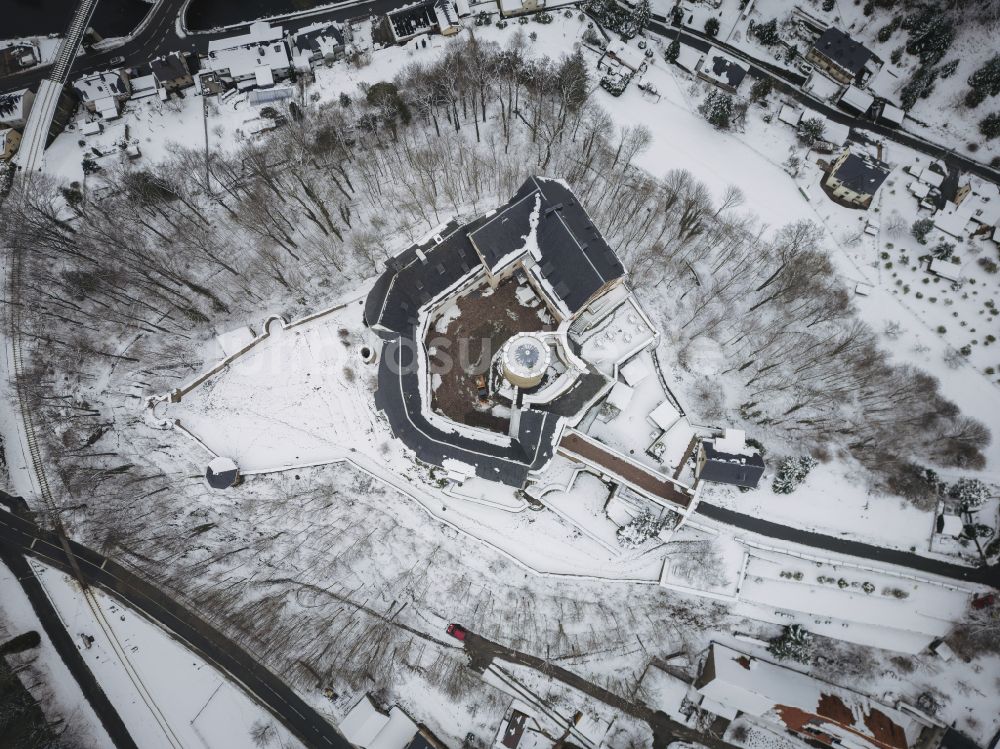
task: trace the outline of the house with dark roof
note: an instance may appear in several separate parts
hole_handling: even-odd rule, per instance
[[[874,196],[891,171],[891,166],[865,154],[856,154],[848,150],[832,163],[823,184],[828,193],[834,198],[850,206],[865,208],[869,206]]]
[[[531,178],[523,184],[509,203],[467,234],[468,239],[485,268],[491,284],[495,286],[518,271],[522,271],[558,321],[574,318],[594,300],[622,282],[625,275],[624,267],[569,188],[560,181]]]
[[[291,36],[291,43],[293,63],[296,69],[302,71],[307,71],[311,69],[312,64],[321,61],[332,61],[343,55],[345,48],[345,38],[340,25],[335,23],[323,22],[304,27]]]
[[[709,82],[730,93],[735,95],[749,70],[750,66],[714,47],[710,48],[696,66],[696,73],[698,77]]]
[[[806,60],[835,80],[843,84],[862,83],[881,66],[882,61],[870,50],[839,29],[830,27],[818,37],[806,55]]]
[[[699,441],[695,475],[700,480],[733,485],[746,488],[755,488],[764,472],[765,464],[759,451],[746,443],[744,432],[740,430],[727,429],[723,436]]]
[[[184,57],[179,52],[173,52],[165,56],[154,59],[150,63],[150,71],[158,86],[164,89],[169,93],[194,85],[194,81]]]

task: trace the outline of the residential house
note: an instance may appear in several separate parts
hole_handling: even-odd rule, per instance
[[[967,183],[957,188],[953,200],[945,200],[934,216],[935,228],[956,238],[964,238],[967,234],[977,232],[990,233],[989,227],[1000,227],[1000,186],[972,176]]]
[[[194,80],[190,72],[186,61],[180,53],[173,52],[165,56],[157,58],[150,62],[151,73],[159,87],[170,93],[194,85]]]
[[[5,94],[0,94],[0,126],[15,128],[21,130],[25,127],[35,96],[34,92],[29,89],[23,89]]]
[[[459,12],[455,4],[452,0],[435,0],[432,7],[432,12],[436,22],[439,31],[442,35],[447,36],[456,34],[461,28],[461,24],[459,18]]]
[[[749,71],[748,65],[714,47],[710,47],[698,65],[696,70],[697,76],[711,83],[730,93],[735,94]]]
[[[296,70],[304,72],[310,70],[313,64],[322,61],[331,62],[344,54],[345,46],[345,38],[340,25],[335,23],[321,22],[300,29],[291,35],[291,42],[293,61]]]
[[[21,139],[21,133],[11,128],[0,129],[0,162],[5,162],[11,160],[18,149]]]
[[[360,749],[443,749],[443,745],[424,727],[417,724],[398,706],[394,706],[386,713],[376,707],[372,702],[369,696],[365,695],[348,713],[338,726],[339,730],[350,743]]]
[[[241,89],[273,84],[274,78],[287,75],[292,67],[287,47],[283,39],[282,27],[272,27],[266,22],[251,23],[249,33],[209,42],[208,55],[204,62],[204,69],[217,73],[221,81],[234,83]]]
[[[700,441],[697,454],[696,475],[698,479],[748,488],[755,488],[764,472],[765,466],[763,458],[758,449],[747,444],[743,430],[726,429],[723,436]]]
[[[379,29],[383,38],[396,43],[403,43],[422,34],[427,34],[437,31],[445,35],[452,35],[460,29],[459,12],[452,0],[427,0],[390,11],[384,18]]]
[[[755,657],[713,642],[694,687],[701,696],[701,709],[731,720],[743,713],[780,730],[787,730],[813,746],[842,747],[854,749],[911,749],[916,746],[925,726],[914,717],[894,708],[877,702],[857,692],[825,682],[808,675]]]
[[[619,40],[612,40],[608,45],[605,53],[607,57],[612,59],[629,70],[633,74],[639,73],[645,71],[647,67],[646,61],[641,51]]]
[[[501,15],[508,17],[541,11],[545,8],[545,0],[499,0],[499,6]]]
[[[113,119],[119,116],[121,105],[131,96],[131,88],[128,77],[123,71],[107,71],[92,74],[77,80],[72,85],[86,111],[100,115],[103,119]]]
[[[887,164],[865,154],[857,154],[847,150],[831,166],[823,184],[833,196],[848,204],[864,208],[869,206],[874,196],[891,171]]]
[[[881,60],[870,50],[861,43],[856,41],[839,29],[830,27],[818,37],[806,55],[806,60],[835,80],[843,84],[862,83],[881,67]]]

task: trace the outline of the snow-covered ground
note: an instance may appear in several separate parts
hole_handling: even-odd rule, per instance
[[[462,497],[427,492],[427,472],[409,464],[371,412],[368,368],[352,353],[362,339],[357,306],[347,315],[332,314],[294,328],[273,323],[266,343],[156,415],[181,420],[211,451],[236,457],[246,472],[329,461],[356,449],[355,463],[386,483],[378,484],[345,464],[265,476],[253,475],[235,492],[208,494],[199,480],[209,453],[175,435],[157,433],[156,455],[188,493],[170,523],[211,515],[228,529],[209,533],[190,557],[201,560],[213,543],[233,547],[233,533],[243,542],[226,562],[191,563],[190,579],[225,584],[231,573],[246,581],[255,605],[282,570],[281,604],[260,618],[267,637],[309,638],[302,648],[338,635],[345,620],[362,632],[385,627],[408,605],[399,659],[415,669],[394,687],[415,718],[429,716],[442,732],[482,728],[495,717],[496,705],[478,715],[424,706],[424,681],[411,673],[439,674],[458,660],[427,643],[449,619],[459,619],[486,633],[548,656],[550,647],[589,677],[631,688],[649,657],[644,641],[663,655],[683,645],[696,652],[711,633],[738,626],[723,607],[655,587],[661,561],[654,556],[614,554],[612,527],[601,515],[601,483],[588,476],[576,493],[552,494],[552,506],[562,513],[529,511],[513,497],[498,497],[481,487]],[[620,99],[599,90],[594,95],[619,125],[648,126],[654,140],[641,162],[653,175],[684,167],[706,183],[717,202],[731,183],[744,190],[743,210],[771,228],[802,217],[824,223],[827,246],[849,288],[861,280],[873,285],[872,294],[854,301],[876,331],[897,320],[902,332],[882,340],[898,360],[923,366],[941,377],[944,394],[1000,434],[1000,391],[982,370],[987,364],[978,354],[954,371],[945,364],[946,349],[958,342],[935,335],[938,308],[912,306],[916,281],[878,257],[888,241],[894,267],[906,240],[885,237],[853,243],[866,216],[834,206],[818,188],[819,170],[809,161],[795,180],[780,167],[790,153],[803,153],[790,127],[763,121],[764,108],[751,107],[744,132],[723,134],[711,128],[696,111],[706,88],[666,63],[659,48],[643,78],[656,85],[662,98],[648,97],[633,83]],[[766,488],[747,494],[713,493],[712,500],[761,517],[900,548],[926,549],[931,516],[851,480],[852,465],[834,456],[792,495],[776,496]],[[174,142],[214,150],[237,147],[260,114],[239,95],[223,103],[190,96],[169,104],[131,102],[124,118],[143,153],[141,167],[167,157]],[[949,696],[946,714],[984,741],[996,725],[976,715],[998,715],[997,694],[981,691],[982,671],[996,673],[996,658],[940,666],[937,661],[921,662],[905,684],[895,684],[884,652],[870,660],[886,672],[857,680],[859,686],[879,695],[892,685],[913,695],[941,677],[940,690]],[[374,50],[369,65],[358,68],[342,63],[316,69],[316,83],[306,83],[300,102],[318,106],[336,101],[341,93],[360,98],[359,84],[392,79],[407,63],[437,59],[453,41],[434,36],[427,46]],[[507,44],[520,29],[538,36],[527,43],[532,54],[560,55],[582,36],[586,24],[557,13],[553,23],[477,28],[478,36]],[[48,151],[48,169],[66,180],[83,180],[79,131],[67,131]],[[641,581],[646,584],[535,577],[501,551],[551,572]],[[881,213],[897,209],[911,220],[899,183],[888,185]],[[894,145],[886,156],[898,168],[916,156]],[[342,664],[324,651],[314,653],[315,664],[334,672]],[[973,295],[947,308],[978,316]],[[680,367],[669,367],[668,378],[682,393],[687,382]],[[998,452],[993,447],[985,477],[996,476]],[[661,360],[674,361],[669,341],[662,342]],[[179,718],[187,726],[195,697]],[[909,296],[894,282],[910,279]],[[642,620],[660,610],[672,618]],[[361,610],[364,605],[380,612],[382,619]],[[291,625],[307,619],[316,630]],[[288,585],[298,591],[286,605]],[[355,675],[354,690],[368,678]],[[349,383],[344,366],[356,373]]]
[[[92,591],[103,616],[99,622],[73,579],[32,559],[31,564],[69,632],[79,643],[81,653],[124,722],[130,734],[139,746],[172,748],[199,746],[209,748],[254,747],[251,730],[258,723],[271,724],[284,747],[301,746],[297,740],[232,682],[154,625],[99,591]]]
[[[35,694],[49,721],[61,719],[70,730],[66,738],[79,741],[79,745],[103,749],[109,749],[114,745],[73,677],[46,634],[21,586],[7,566],[0,562],[0,599],[3,603],[0,609],[0,641],[30,631],[37,631],[41,636],[41,643],[38,648],[27,652],[22,658],[31,659],[31,681],[38,687],[44,687],[46,694]]]

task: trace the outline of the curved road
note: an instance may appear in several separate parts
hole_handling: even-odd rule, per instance
[[[820,533],[787,526],[706,503],[701,501],[694,512],[727,525],[734,526],[770,538],[873,561],[878,563],[898,566],[955,580],[985,585],[1000,590],[1000,565],[985,567],[967,567],[908,552],[876,546]]]
[[[161,590],[139,578],[113,561],[71,540],[69,544],[81,572],[87,583],[103,590],[158,624],[216,668],[228,675],[257,702],[265,707],[308,747],[352,749],[352,745],[322,716],[306,703],[276,675],[263,666],[251,655],[210,625],[170,598]],[[11,554],[30,555],[69,574],[74,574],[63,548],[55,535],[42,530],[31,521],[9,512],[0,511],[0,545]]]

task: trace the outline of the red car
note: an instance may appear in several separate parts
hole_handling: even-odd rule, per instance
[[[451,623],[446,628],[446,633],[461,641],[465,641],[467,634],[467,630],[459,624]]]

